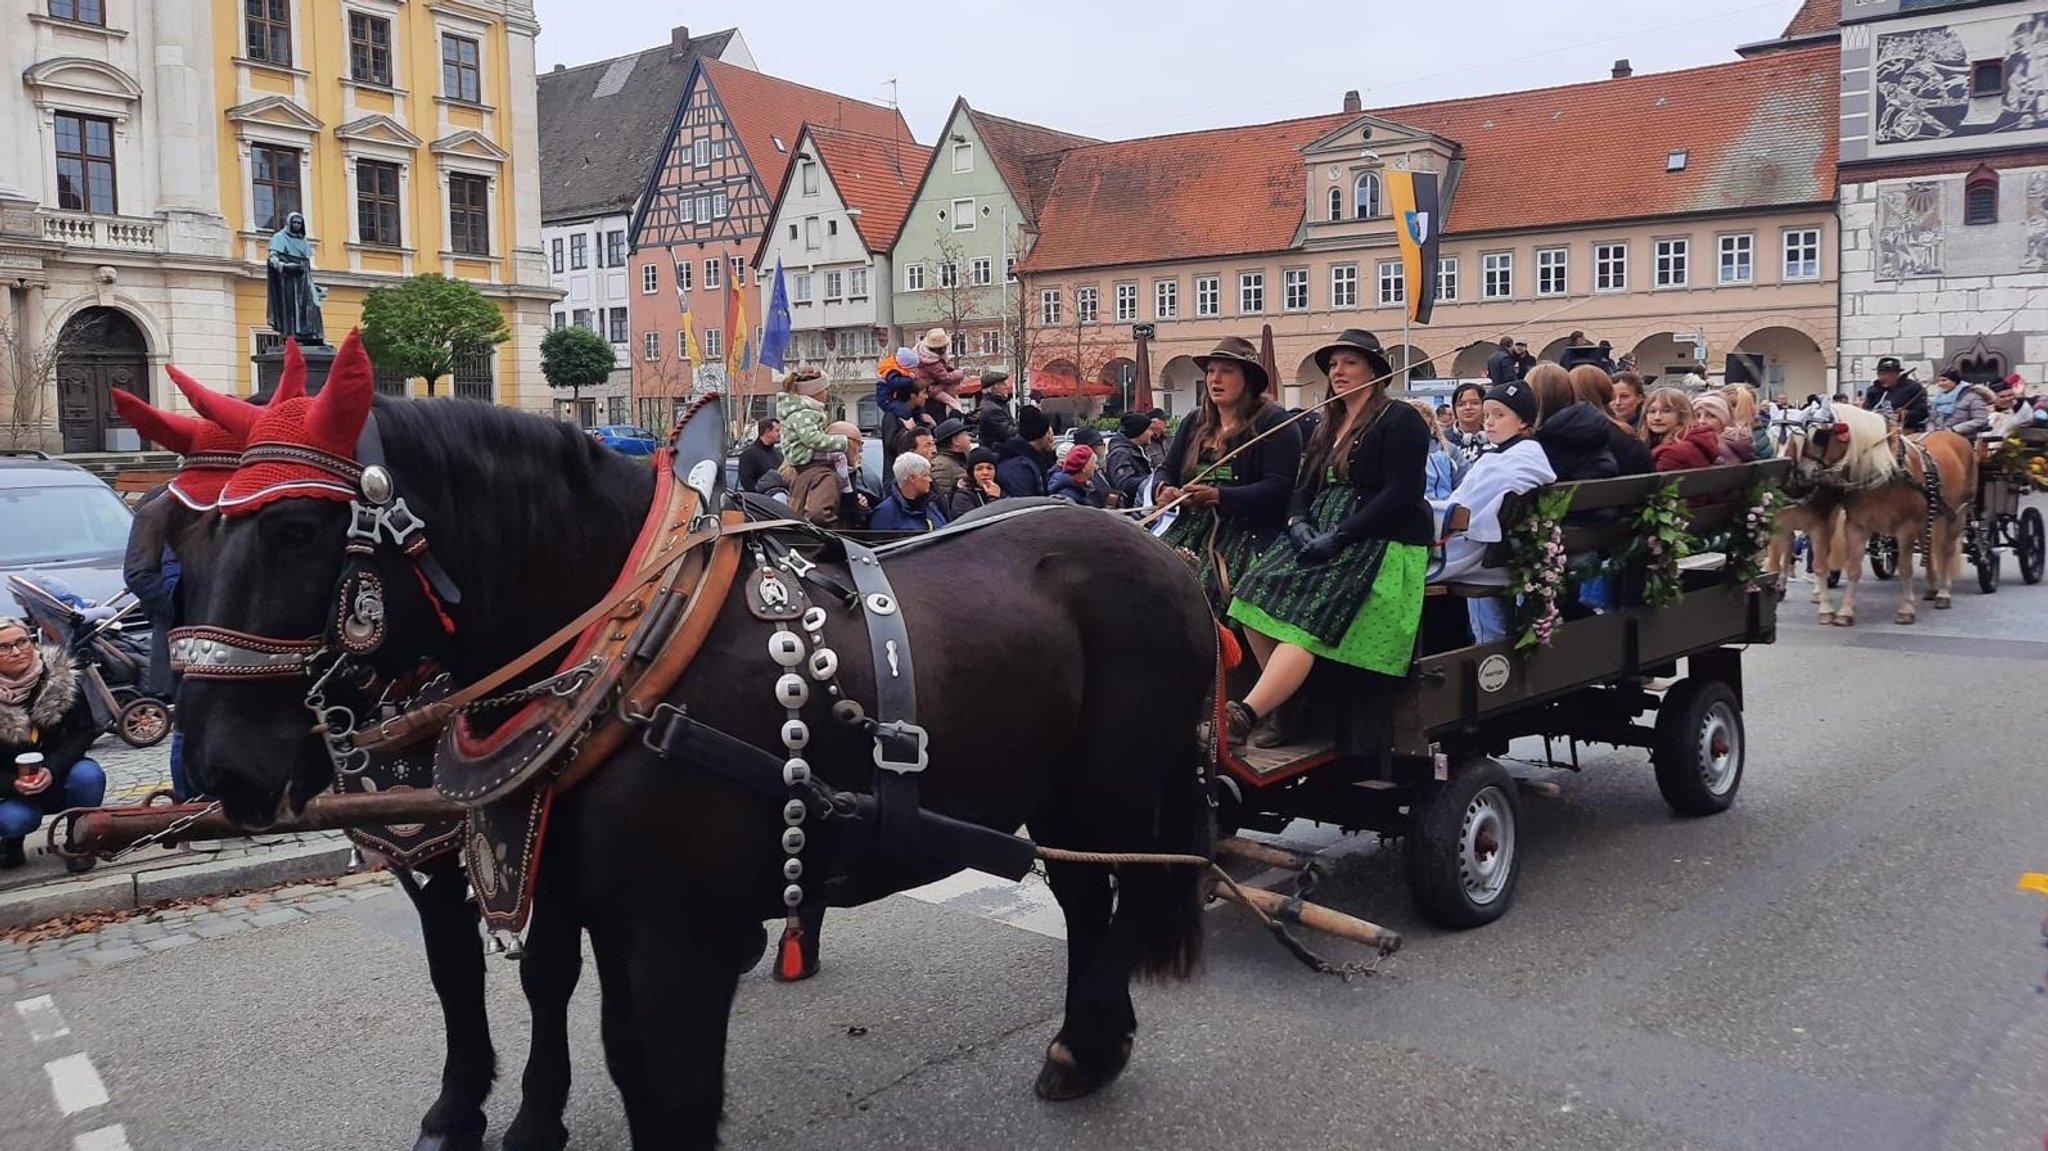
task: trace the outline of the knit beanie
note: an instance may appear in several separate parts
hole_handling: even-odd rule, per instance
[[[1695,413],[1702,416],[1711,415],[1717,418],[1725,428],[1733,422],[1732,410],[1724,397],[1717,393],[1707,392],[1695,396],[1692,401]]]
[[[1026,404],[1019,412],[1016,422],[1017,434],[1020,439],[1028,442],[1035,441],[1050,431],[1050,424],[1048,419],[1038,407]]]
[[[906,373],[914,371],[920,363],[917,352],[909,347],[900,347],[896,354],[896,362],[899,369]]]
[[[989,448],[977,446],[970,451],[966,457],[969,473],[983,462],[995,467],[999,464],[1000,458],[995,451]]]
[[[1140,412],[1127,412],[1119,419],[1119,432],[1127,438],[1133,438],[1146,432],[1150,428],[1151,418],[1148,414]]]
[[[1086,446],[1077,444],[1070,448],[1061,463],[1062,470],[1069,474],[1078,474],[1086,468],[1093,457],[1093,450]]]
[[[1511,381],[1496,386],[1486,393],[1485,399],[1503,404],[1521,418],[1524,423],[1533,427],[1537,419],[1538,403],[1533,391],[1524,381]]]

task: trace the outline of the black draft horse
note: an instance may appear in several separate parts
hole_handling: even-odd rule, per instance
[[[921,723],[932,737],[921,797],[929,809],[1007,831],[1028,823],[1039,842],[1076,850],[1207,854],[1210,831],[1196,736],[1217,660],[1213,617],[1185,565],[1131,523],[1079,508],[1033,512],[894,559],[888,566],[914,646]],[[601,982],[603,1043],[636,1147],[712,1148],[718,1140],[728,1019],[738,977],[761,957],[765,921],[784,914],[780,806],[687,763],[663,759],[633,741],[555,806],[536,902],[537,931],[590,934]],[[423,593],[392,596],[389,635],[373,664],[393,676],[428,656],[467,683],[518,657],[605,593],[651,506],[653,480],[645,465],[611,453],[564,423],[453,400],[375,403],[388,468],[463,597],[447,634]],[[1200,960],[1201,870],[1192,866],[1052,864],[1046,873],[1069,924],[1069,977],[1065,1017],[1036,1084],[1047,1099],[1078,1098],[1113,1080],[1128,1060],[1137,1023],[1128,988],[1133,975],[1186,976]],[[294,497],[221,521],[205,597],[187,621],[259,636],[306,639],[326,635],[342,559],[346,504]],[[182,699],[194,778],[240,823],[262,827],[329,786],[332,769],[302,707],[303,682],[187,680]],[[773,749],[785,714],[774,698],[766,628],[728,596],[699,655],[667,699],[744,742]],[[870,785],[872,740],[826,716],[826,700],[812,696],[810,762],[829,785],[857,791]],[[823,640],[843,653],[839,679],[850,699],[874,699],[863,618],[834,604]],[[368,388],[336,375],[304,418],[328,429],[358,429],[371,404]],[[958,865],[926,860],[863,873],[851,903],[937,879]],[[418,588],[409,562],[387,550],[378,556],[386,588]]]
[[[481,1148],[487,1123],[483,1108],[498,1070],[485,1002],[485,954],[476,910],[470,901],[460,852],[452,849],[394,874],[418,914],[430,979],[442,1008],[446,1046],[439,1094],[424,1114],[414,1151],[474,1151]],[[532,1015],[531,1045],[522,1081],[521,1105],[502,1142],[507,1151],[560,1151],[569,1141],[562,1119],[567,1104],[571,1070],[567,1029],[568,1006],[582,971],[581,931],[550,909],[536,914],[528,929],[519,978]],[[181,564],[180,593],[192,604],[203,604],[218,543],[219,515],[195,510],[166,494],[152,497],[166,502],[153,511]],[[137,532],[147,523],[138,508]]]

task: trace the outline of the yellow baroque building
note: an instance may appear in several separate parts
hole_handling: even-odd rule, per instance
[[[266,262],[269,240],[293,211],[303,212],[314,251],[315,280],[327,291],[322,311],[328,340],[336,344],[358,322],[366,292],[429,271],[468,281],[500,305],[512,337],[491,355],[467,362],[432,389],[544,412],[552,400],[539,369],[539,348],[555,298],[541,253],[534,39],[538,31],[530,0],[212,0],[220,207],[245,270],[235,286],[233,328],[243,345],[239,383],[244,394],[257,386],[252,357],[279,342],[266,323]],[[427,385],[380,374],[380,391],[427,395]]]

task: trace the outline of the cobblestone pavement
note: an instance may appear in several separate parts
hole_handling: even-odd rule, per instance
[[[170,789],[169,755],[170,739],[149,748],[138,749],[109,734],[98,741],[89,754],[102,765],[108,776],[107,805],[114,806],[138,803],[152,791]]]
[[[388,871],[346,875],[330,882],[291,885],[273,890],[131,912],[117,921],[90,920],[104,924],[93,929],[67,932],[63,922],[0,935],[0,998],[22,990],[43,987],[77,976],[190,944],[298,922],[380,895],[396,886]]]

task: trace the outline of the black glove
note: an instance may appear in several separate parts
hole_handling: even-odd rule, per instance
[[[1298,543],[1300,558],[1305,564],[1321,564],[1335,557],[1350,542],[1335,530],[1314,535],[1305,543]]]
[[[1306,549],[1317,536],[1314,524],[1306,519],[1298,519],[1289,523],[1287,529],[1288,536],[1298,551]]]

